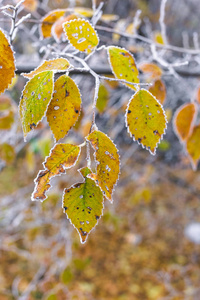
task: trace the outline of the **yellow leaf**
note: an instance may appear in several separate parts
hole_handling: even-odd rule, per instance
[[[187,141],[187,146],[186,144],[188,154],[194,171],[195,169],[196,171],[198,163],[200,159],[200,125],[198,125],[194,127],[192,132]]]
[[[53,71],[45,71],[40,73],[31,79],[26,85],[23,92],[21,100],[19,106],[19,112],[25,139],[28,133],[37,126],[44,116],[46,112],[49,103],[52,97],[54,83],[53,82]]]
[[[158,32],[154,32],[154,39],[156,43],[164,45],[164,41],[161,33],[157,31]]]
[[[160,78],[162,75],[162,69],[160,67],[153,63],[143,63],[139,65],[139,69],[144,73],[150,74],[149,75],[150,77],[149,78],[150,80],[155,79],[160,79]]]
[[[118,15],[110,14],[104,14],[101,16],[101,20],[105,22],[111,22],[116,21],[120,18],[119,17]]]
[[[197,112],[197,106],[193,103],[188,103],[183,105],[176,111],[173,121],[174,126],[174,130],[178,137],[181,142],[185,142],[188,138],[191,133],[192,128],[196,118]]]
[[[14,121],[14,113],[13,111],[9,111],[5,113],[4,112],[2,116],[0,113],[0,130],[7,130],[11,129],[12,125]]]
[[[199,103],[200,105],[200,86],[197,91],[196,97],[197,103]]]
[[[112,202],[112,195],[114,187],[118,179],[120,170],[120,164],[118,151],[115,145],[109,137],[101,131],[96,130],[91,133],[86,138],[91,144],[95,151],[94,155],[97,163],[97,167],[96,174],[91,174],[87,177],[92,178],[101,189],[105,197]]]
[[[47,198],[46,193],[49,190],[51,186],[50,181],[54,176],[58,176],[62,174],[65,174],[66,170],[74,166],[76,163],[80,154],[81,148],[78,146],[70,144],[57,144],[51,149],[50,154],[46,159],[43,165],[45,169],[40,171],[39,172],[34,182],[35,182],[35,187],[34,191],[32,195],[32,200],[38,200],[43,201]]]
[[[99,39],[95,30],[89,22],[83,19],[79,19],[77,20],[72,20],[63,24],[64,29],[67,37],[69,41],[76,49],[80,51],[85,52],[88,54],[92,52],[97,46],[99,42]]]
[[[55,85],[53,97],[49,105],[47,112],[47,120],[56,140],[57,141],[65,136],[68,132],[75,124],[78,119],[80,113],[81,107],[81,96],[78,87],[72,79],[66,75],[61,75],[63,76],[59,77],[55,83]]]
[[[7,164],[11,164],[14,160],[15,156],[15,152],[14,148],[10,144],[4,143],[2,144],[0,144],[0,159],[4,160]]]
[[[22,75],[27,78],[31,79],[32,78],[36,75],[44,71],[51,71],[58,72],[67,70],[70,66],[70,64],[68,60],[64,58],[56,58],[58,59],[54,59],[45,61],[38,67],[33,71],[29,73],[23,73]]]
[[[153,94],[158,101],[159,99],[159,102],[163,105],[164,102],[166,97],[166,89],[165,85],[162,80],[158,79],[158,81],[157,79],[151,87],[150,85],[149,92]]]
[[[89,18],[93,16],[94,12],[93,10],[89,8],[79,7],[75,7],[74,10],[75,13],[79,15],[83,16],[87,18]]]
[[[25,0],[22,4],[26,10],[30,11],[31,12],[35,12],[38,6],[38,0]],[[17,4],[18,3],[22,0],[17,0]]]
[[[103,113],[107,105],[109,98],[109,93],[106,87],[104,86],[106,85],[100,84],[99,89],[98,97],[96,105],[97,111],[98,109],[99,113]]]
[[[127,107],[126,116],[126,124],[128,128],[128,131],[133,138],[144,148],[149,149],[150,153],[155,154],[156,147],[165,132],[167,122],[165,114],[162,106],[153,95],[146,90],[141,89],[131,98],[129,103]]]
[[[0,94],[4,92],[12,82],[12,80],[15,75],[15,65],[13,52],[7,39],[2,31],[0,29],[0,79],[1,77],[0,84]]]
[[[52,32],[51,32],[53,24],[60,18],[64,16],[66,12],[66,10],[54,10],[45,15],[43,19],[42,18],[42,23],[40,28],[41,36],[44,38],[48,38],[52,36]]]
[[[62,36],[63,32],[64,34],[63,25],[64,23],[71,20],[77,19],[79,18],[75,15],[69,15],[66,17],[62,17],[55,22],[52,28],[52,34],[54,38],[57,42],[60,42],[60,40]]]
[[[0,95],[0,111],[2,111],[10,109],[12,106],[10,97],[6,95]]]
[[[111,46],[109,46],[107,52],[108,50],[108,55],[111,68],[113,73],[117,79],[125,80],[134,83],[139,83],[139,79],[138,77],[139,73],[135,63],[134,57],[126,50],[122,48]],[[125,85],[134,90],[136,90],[135,86],[130,84],[124,83]]]
[[[81,243],[85,243],[87,239],[88,235],[91,231],[97,224],[102,214],[103,208],[103,195],[100,189],[93,180],[87,177],[91,170],[87,168],[79,169],[79,171],[84,178],[84,182],[75,184],[69,188],[64,190],[63,199],[63,204],[64,212],[66,213],[67,217],[79,233],[80,237]]]

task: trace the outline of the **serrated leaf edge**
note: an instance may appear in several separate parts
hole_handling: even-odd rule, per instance
[[[86,51],[81,51],[75,48],[74,46],[70,41],[68,37],[67,32],[66,33],[64,26],[66,25],[64,24],[68,24],[77,21],[75,22],[81,21],[85,21],[83,22],[87,23],[92,27],[96,34],[98,40],[98,44],[91,50],[94,51],[97,47],[98,45],[100,40],[97,32],[93,26],[89,21],[82,18],[78,18],[78,19],[68,21],[62,24],[63,29],[68,41],[69,41],[70,45],[71,45],[77,50],[80,52],[84,52],[83,53]]]
[[[103,207],[101,213],[101,215],[100,215],[98,220],[97,221],[96,225],[91,229],[86,238],[83,242],[80,234],[78,230],[79,229],[75,227],[64,208],[64,201],[65,191],[72,188],[75,188],[76,184],[81,183],[85,183],[85,179],[83,175],[82,175],[80,171],[83,168],[81,168],[77,170],[83,179],[83,181],[82,182],[78,182],[72,185],[68,188],[65,188],[63,192],[62,201],[62,203],[63,213],[66,214],[67,218],[72,226],[76,229],[79,235],[81,244],[85,244],[91,232],[95,229],[98,224],[100,220],[103,215],[104,205],[104,196],[102,191],[103,203],[102,201],[102,203]],[[95,181],[93,180],[96,186],[100,188],[100,189],[102,192],[101,188],[97,185]],[[92,180],[92,178],[88,177],[88,175],[85,177],[88,178]]]
[[[131,138],[133,138],[133,141],[136,141],[140,146],[141,144],[142,148],[148,150],[150,153],[151,154],[155,156],[158,145],[163,138],[163,137],[166,133],[167,125],[168,124],[167,117],[164,110],[163,105],[156,99],[154,95],[147,90],[145,89],[140,89],[139,91],[135,92],[135,94],[130,98],[126,108],[125,119],[125,124],[128,132]],[[161,109],[163,113],[166,124],[164,129],[164,133],[161,136],[159,141],[157,142],[153,152],[147,147],[134,138],[129,129],[127,122],[128,109],[131,102],[136,93],[137,93],[141,90],[144,90],[148,92],[156,101],[161,107]]]
[[[76,145],[73,145],[79,148],[79,152],[76,160],[72,166],[66,167],[61,164],[63,168],[65,171],[65,173],[63,173],[57,174],[51,177],[49,181],[50,186],[49,189],[44,192],[45,198],[46,199],[41,200],[35,199],[33,195],[37,192],[37,180],[40,172],[43,171],[48,170],[45,165],[47,162],[48,158],[50,158],[52,154],[53,151],[57,145],[63,145],[61,144],[67,145],[64,143],[56,143],[51,149],[49,154],[50,155],[45,157],[45,161],[42,164],[44,169],[39,171],[35,179],[34,178],[34,183],[35,185],[34,190],[31,196],[31,200],[34,201],[38,201],[42,202],[46,200],[48,196],[46,194],[52,187],[51,182],[52,178],[59,176],[64,175],[66,174],[66,170],[67,170],[75,166],[78,160],[81,153],[81,147]],[[73,144],[69,144],[71,145]]]
[[[109,53],[109,49],[113,47],[116,48],[126,51],[127,53],[131,55],[135,63],[135,65],[138,71],[138,75],[137,77],[139,81],[138,83],[140,82],[139,77],[139,72],[136,61],[132,53],[123,47],[113,46],[108,46],[107,49],[107,55],[110,67],[114,76],[115,76],[115,78],[120,80],[121,79],[117,77],[113,69],[111,62]],[[131,90],[135,90],[137,93],[138,87],[139,89],[138,85],[133,83],[133,88],[129,87],[126,82],[118,81],[121,83],[125,86]]]
[[[111,199],[108,198],[105,193],[99,185],[95,182],[94,178],[91,178],[88,174],[88,178],[92,179],[95,183],[100,189],[102,191],[103,195],[106,199],[112,203],[113,203],[113,193],[115,192],[115,188],[117,185],[121,172],[121,163],[120,158],[119,151],[116,145],[108,135],[98,129],[96,125],[94,129],[94,130],[89,133],[85,138],[90,144],[94,151],[94,154],[93,154],[96,165],[95,175],[97,175],[97,166],[99,162],[97,161],[96,156],[96,151],[94,147],[93,147],[91,143],[87,138],[91,133],[95,131],[99,131],[106,135],[109,140],[113,143],[117,150],[117,152],[119,159],[119,171],[118,176],[114,185],[113,186],[112,192],[111,195]]]

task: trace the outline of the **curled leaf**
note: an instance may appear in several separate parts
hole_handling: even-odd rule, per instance
[[[196,117],[197,113],[197,108],[195,103],[188,103],[183,105],[176,111],[173,121],[174,126],[174,130],[178,137],[181,142],[185,142],[188,138],[191,133]]]
[[[2,31],[0,29],[0,79],[1,77],[0,84],[0,94],[4,92],[9,86],[12,82],[12,80],[15,75],[15,64],[14,55],[10,45],[6,37]]]
[[[36,179],[35,180],[35,187],[34,191],[32,195],[32,200],[39,200],[43,201],[47,198],[46,193],[51,187],[50,181],[54,176],[58,176],[62,174],[65,174],[66,170],[74,166],[76,163],[80,154],[81,149],[79,146],[68,144],[56,144],[51,150],[50,155],[48,156],[43,164],[44,168],[44,170],[39,171],[39,172]]]
[[[63,199],[63,204],[64,212],[66,213],[67,217],[74,226],[78,232],[80,236],[81,243],[85,243],[87,239],[88,235],[91,231],[97,224],[102,214],[103,208],[103,195],[100,189],[93,180],[87,177],[91,170],[87,168],[79,169],[79,171],[84,178],[84,182],[75,184],[69,188],[64,190]]]
[[[167,122],[165,114],[162,106],[153,95],[146,90],[141,89],[131,98],[127,107],[125,119],[126,119],[126,124],[128,128],[128,131],[133,138],[140,144],[144,147],[150,151],[150,153],[155,154],[156,147],[165,132]]]
[[[118,179],[120,170],[120,164],[118,151],[115,145],[109,137],[105,134],[99,130],[95,130],[88,135],[86,139],[90,142],[95,151],[94,155],[96,160],[97,164],[96,174],[91,174],[87,176],[94,179],[96,183],[102,190],[105,197],[112,202],[112,195],[114,187]]]
[[[81,96],[78,88],[74,81],[69,77],[65,75],[60,76],[55,83],[55,85],[53,97],[49,105],[47,112],[47,120],[56,140],[57,141],[65,136],[68,132],[75,124],[78,119],[80,113],[81,107]]]
[[[80,19],[76,20],[72,20],[65,23],[63,25],[64,30],[67,37],[70,43],[78,50],[82,52],[91,53],[97,46],[99,42],[99,39],[97,34],[95,30],[91,24],[87,21],[83,19]]]
[[[135,83],[139,83],[139,79],[138,77],[139,73],[137,68],[135,62],[133,55],[126,50],[125,49],[113,46],[111,46],[107,48],[110,65],[113,72],[113,73],[117,79],[125,80],[129,82]],[[124,83],[125,85],[134,90],[136,90],[136,88],[133,84]]]
[[[44,116],[46,112],[47,108],[52,96],[54,83],[53,82],[53,75],[54,75],[52,71],[45,71],[40,73],[31,79],[26,85],[23,92],[21,100],[19,106],[19,112],[25,139],[28,133],[37,126]]]

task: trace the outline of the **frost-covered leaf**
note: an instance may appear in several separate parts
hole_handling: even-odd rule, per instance
[[[53,82],[53,71],[45,71],[40,73],[31,79],[26,85],[23,92],[21,100],[19,106],[19,112],[23,130],[24,134],[24,138],[26,138],[27,134],[35,127],[37,126],[44,116],[47,109],[49,103],[52,97],[54,83]]]
[[[137,68],[135,62],[133,55],[126,50],[125,49],[113,46],[111,46],[107,48],[110,65],[113,73],[117,79],[125,80],[129,82],[135,83],[139,83],[139,79],[138,77],[139,73]],[[133,85],[125,83],[125,85],[134,90],[137,88]]]
[[[60,18],[64,16],[66,12],[66,10],[54,10],[46,14],[42,20],[41,29],[40,27],[41,36],[44,38],[48,38],[52,36],[52,34],[51,32],[53,24]]]
[[[126,120],[126,124],[128,128],[128,131],[133,138],[140,144],[144,147],[150,151],[150,153],[155,154],[156,147],[165,132],[166,127],[167,123],[166,117],[162,106],[153,95],[146,90],[141,89],[131,98],[127,107],[126,116],[125,115]]]
[[[197,108],[195,104],[193,103],[189,103],[182,105],[176,112],[173,120],[174,126],[174,130],[178,137],[181,142],[185,142],[189,136],[191,132],[192,128],[196,118],[197,112]]]
[[[109,92],[107,88],[104,86],[106,85],[100,84],[99,89],[98,97],[96,105],[96,107],[99,112],[99,113],[103,113],[107,105],[109,98]]]
[[[193,130],[187,141],[186,147],[193,169],[196,170],[197,168],[198,163],[200,159],[200,125],[196,125],[198,126],[194,126]]]
[[[57,42],[60,42],[62,35],[63,34],[64,34],[63,24],[68,21],[76,19],[78,19],[78,17],[76,15],[72,14],[73,15],[69,15],[66,17],[62,17],[55,22],[52,28],[52,34],[54,38]]]
[[[162,75],[162,69],[160,67],[153,63],[143,63],[139,65],[139,69],[144,73],[150,74],[149,75],[150,77],[149,78],[150,80],[155,79],[160,79],[160,78]]]
[[[150,85],[149,92],[150,92],[154,95],[157,100],[159,100],[159,102],[163,105],[164,102],[166,97],[166,89],[165,85],[162,80],[158,79],[158,81],[157,79],[151,87]]]
[[[80,19],[76,20],[72,20],[63,24],[64,29],[67,37],[69,41],[77,50],[88,53],[88,54],[92,52],[97,46],[99,42],[99,39],[97,34],[95,30],[91,24],[87,21],[83,19]]]
[[[12,125],[14,121],[14,113],[11,109],[11,111],[6,112],[2,114],[0,114],[0,130],[7,130],[11,129]]]
[[[32,200],[39,200],[43,201],[47,198],[46,193],[50,188],[51,187],[50,180],[55,176],[62,175],[60,174],[65,174],[66,170],[67,169],[73,167],[76,163],[80,154],[81,148],[78,146],[70,144],[56,144],[51,150],[49,156],[48,156],[43,164],[44,168],[44,170],[39,171],[39,172],[36,179],[35,180],[35,187],[34,191],[32,195]]]
[[[65,136],[68,132],[75,124],[78,119],[80,113],[81,105],[81,96],[78,87],[72,79],[66,75],[61,75],[63,76],[59,77],[55,83],[55,85],[53,97],[49,105],[47,112],[47,120],[56,140],[57,141]]]
[[[118,179],[120,170],[120,164],[118,151],[115,145],[109,137],[105,134],[99,130],[95,130],[88,135],[86,139],[90,142],[95,151],[94,155],[96,160],[97,166],[96,174],[91,174],[87,176],[94,179],[96,183],[102,190],[105,197],[112,202],[112,195],[114,187]]]
[[[67,70],[70,66],[70,64],[68,60],[64,58],[58,58],[56,59],[48,60],[43,62],[40,66],[33,71],[29,73],[23,73],[22,75],[27,78],[31,79],[32,78],[36,75],[44,71],[52,71],[56,72],[63,71]]]
[[[7,164],[11,164],[13,161],[15,157],[15,152],[14,148],[10,144],[4,143],[2,144],[0,144],[0,159],[4,160]]]
[[[89,234],[93,228],[97,225],[98,221],[102,214],[103,210],[103,195],[100,189],[93,180],[87,177],[91,170],[87,168],[84,168],[79,170],[84,178],[84,182],[75,184],[69,188],[64,190],[63,199],[63,204],[64,212],[66,213],[67,217],[77,230],[80,236],[81,243],[85,243]]]
[[[15,66],[14,55],[9,43],[6,37],[2,31],[0,29],[0,94],[3,93],[8,87],[10,83],[11,85],[12,80],[15,75]]]

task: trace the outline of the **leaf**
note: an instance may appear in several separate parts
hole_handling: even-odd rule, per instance
[[[103,195],[100,189],[93,180],[87,177],[88,173],[92,173],[88,168],[84,168],[79,170],[83,177],[85,177],[84,182],[75,184],[69,188],[64,190],[63,199],[63,204],[64,212],[66,213],[67,217],[79,233],[80,237],[81,243],[85,243],[89,234],[93,228],[97,225],[98,221],[102,214],[103,210]]]
[[[155,32],[154,33],[154,38],[155,42],[159,44],[164,45],[164,42],[161,32],[157,31]]]
[[[56,140],[57,141],[65,136],[68,132],[75,124],[78,119],[80,113],[81,105],[81,96],[78,87],[72,79],[66,75],[61,75],[55,83],[55,88],[52,100],[48,108],[47,113],[47,120]]]
[[[22,4],[26,10],[30,11],[31,12],[35,12],[38,6],[38,0],[25,0]],[[18,0],[16,2],[18,3],[22,0]]]
[[[66,17],[62,17],[55,22],[52,28],[52,34],[54,38],[57,42],[60,42],[63,32],[64,34],[63,25],[64,23],[71,20],[78,19],[78,17],[76,15],[72,14],[73,15],[69,15]]]
[[[93,16],[94,12],[93,10],[89,8],[79,7],[75,7],[74,10],[75,13],[79,15],[83,16],[87,18],[91,18]]]
[[[118,179],[120,170],[120,164],[118,151],[115,145],[109,137],[101,131],[96,130],[91,133],[86,138],[91,144],[95,151],[94,155],[97,163],[97,167],[96,174],[91,174],[87,176],[92,178],[101,189],[105,197],[112,202],[112,195],[114,187]]]
[[[57,144],[51,149],[49,157],[48,156],[43,164],[44,168],[44,170],[39,171],[38,175],[34,182],[35,182],[35,187],[34,191],[32,195],[32,200],[39,200],[43,201],[47,198],[46,193],[51,187],[50,181],[52,177],[59,176],[66,173],[66,170],[74,166],[76,163],[79,157],[81,149],[80,147],[75,145],[69,144]]]
[[[70,66],[70,64],[68,60],[64,58],[58,58],[56,59],[48,60],[43,62],[40,66],[33,71],[29,73],[23,73],[22,75],[30,79],[34,77],[36,75],[44,71],[51,71],[58,72],[67,70]]]
[[[54,10],[45,15],[43,19],[42,18],[42,23],[40,29],[41,36],[44,38],[48,38],[52,36],[52,34],[51,32],[53,24],[60,18],[64,16],[66,12],[66,10]]]
[[[19,112],[25,139],[27,135],[33,128],[37,126],[44,116],[52,96],[53,90],[53,71],[46,71],[42,72],[31,79],[26,85],[23,92],[21,100],[19,106]]]
[[[109,93],[106,87],[104,86],[106,85],[100,84],[99,89],[98,97],[96,105],[96,107],[99,112],[99,113],[103,113],[106,107],[109,100]]]
[[[125,115],[126,122],[127,128],[128,126],[128,131],[133,138],[140,144],[144,147],[149,150],[151,154],[155,154],[156,147],[165,132],[167,121],[164,111],[162,106],[153,95],[146,90],[141,89],[131,98],[127,107],[126,116]]]
[[[197,91],[196,98],[198,104],[200,104],[200,86]]]
[[[99,42],[99,39],[95,30],[89,22],[83,19],[79,19],[77,20],[72,20],[65,23],[63,25],[65,33],[70,43],[78,50],[82,52],[86,52],[88,54],[92,52],[97,46]]]
[[[15,152],[14,148],[10,144],[4,143],[2,144],[0,144],[0,159],[4,160],[7,164],[11,164],[14,160],[15,156]]]
[[[187,141],[186,147],[194,172],[197,168],[197,166],[200,159],[200,125],[198,125],[194,127],[192,132]]]
[[[15,75],[15,68],[14,55],[10,45],[6,37],[2,31],[0,29],[0,79],[1,77],[0,84],[0,94],[3,93],[8,87],[10,83],[11,85],[12,80]]]
[[[9,112],[5,114],[5,112],[2,117],[0,114],[0,130],[7,130],[11,129],[12,125],[14,121],[14,113],[13,111],[9,111]]]
[[[11,100],[9,96],[5,95],[0,95],[0,111],[4,111],[9,109],[12,108]]]
[[[160,79],[160,78],[162,75],[162,69],[160,67],[153,63],[143,63],[139,65],[139,69],[144,73],[145,73],[149,74],[150,78],[149,78],[150,80],[155,79]]]
[[[107,48],[107,49],[109,60],[110,65],[113,73],[117,79],[121,79],[134,83],[139,83],[139,79],[138,77],[139,73],[135,63],[134,57],[126,50],[122,48],[111,46]],[[134,90],[136,90],[135,86],[130,84],[124,83],[125,85]]]
[[[159,80],[156,80],[152,86],[150,86],[149,91],[158,101],[159,99],[159,102],[163,105],[164,102],[166,97],[166,89],[165,85],[162,80],[158,79]]]
[[[191,131],[197,115],[197,106],[193,103],[189,103],[182,105],[175,113],[173,121],[174,129],[175,132],[181,142],[185,142],[188,138],[191,133]]]

